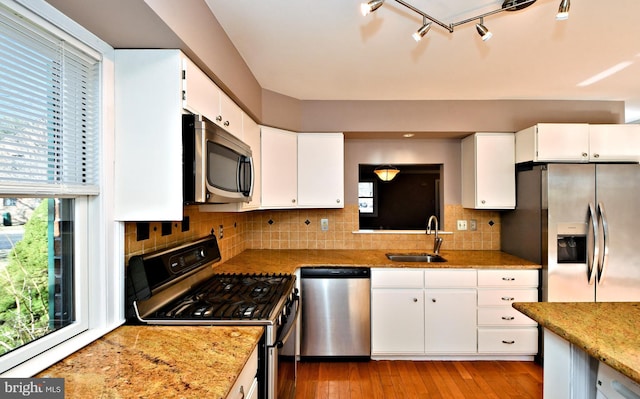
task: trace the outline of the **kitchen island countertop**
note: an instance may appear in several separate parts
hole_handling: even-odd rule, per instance
[[[263,327],[189,326],[135,326],[128,325],[120,327],[50,367],[36,376],[40,378],[65,378],[65,399],[81,398],[208,398],[221,399],[227,396],[263,333]]]
[[[500,251],[464,250],[451,250],[441,251],[441,255],[448,261],[431,263],[419,262],[398,262],[387,259],[385,253],[418,253],[426,251],[412,250],[298,250],[293,249],[271,250],[250,249],[245,251],[225,262],[215,266],[215,271],[223,273],[293,273],[297,269],[304,266],[334,266],[338,267],[361,266],[376,268],[466,268],[489,269],[541,269],[540,265]]]
[[[640,333],[640,302],[561,303],[538,302],[540,303],[514,303],[513,307],[536,321],[545,328],[584,350],[587,354],[608,365],[635,381],[640,383]]]

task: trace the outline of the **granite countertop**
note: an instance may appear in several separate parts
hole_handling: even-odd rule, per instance
[[[531,269],[541,269],[539,265],[500,251],[459,250],[441,251],[441,255],[448,261],[431,263],[419,262],[398,262],[387,259],[385,253],[417,253],[422,251],[402,250],[277,250],[270,249],[268,250],[247,250],[225,262],[214,267],[217,272],[232,273],[293,273],[298,268],[304,266],[360,266],[392,268],[444,268]]]
[[[541,325],[561,337],[578,346],[591,356],[607,364],[640,384],[640,316],[640,302],[566,303],[557,303],[541,302],[539,303],[514,303],[513,307],[536,321]]]
[[[122,326],[45,370],[36,376],[42,378],[65,378],[65,399],[101,398],[225,398],[228,394],[263,333],[263,327],[189,326]]]

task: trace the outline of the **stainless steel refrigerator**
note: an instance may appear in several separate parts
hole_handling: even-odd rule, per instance
[[[541,300],[552,302],[591,302],[640,301],[640,164],[547,164],[531,166],[518,165],[517,178],[517,205],[515,210],[504,213],[501,218],[501,246],[503,251],[542,264]]]

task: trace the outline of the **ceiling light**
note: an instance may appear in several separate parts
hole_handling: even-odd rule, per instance
[[[426,18],[423,17],[423,24],[412,36],[416,42],[419,42],[426,34],[430,29],[432,24],[431,22],[427,22]]]
[[[363,16],[365,16],[372,12],[376,11],[377,9],[383,5],[384,1],[385,0],[372,0],[364,4],[363,2],[361,5],[361,11]]]
[[[558,20],[565,20],[569,18],[570,0],[561,0],[561,1],[556,18]]]
[[[416,135],[413,133],[406,133],[402,135],[404,136],[402,137],[409,138],[413,137]]]
[[[514,11],[523,9],[533,4],[537,0],[504,0],[501,7],[467,19],[447,24],[417,8],[404,0],[393,0],[396,2],[423,17],[423,24],[412,36],[417,41],[424,37],[430,29],[432,24],[438,25],[451,33],[453,33],[455,27],[465,24],[480,20],[480,23],[476,24],[476,28],[484,41],[488,40],[492,37],[492,33],[483,25],[483,18],[495,14],[505,11]],[[384,0],[372,0],[361,4],[361,11],[364,16],[376,10],[383,5]],[[562,0],[561,2],[557,19],[566,19],[568,16],[569,4],[569,0]]]
[[[397,168],[391,165],[383,165],[385,166],[380,166],[374,169],[374,173],[383,181],[389,181],[393,180],[396,175],[400,172]]]
[[[480,23],[476,24],[476,28],[483,41],[487,41],[491,38],[493,34],[484,26],[483,22],[483,18],[480,18]]]

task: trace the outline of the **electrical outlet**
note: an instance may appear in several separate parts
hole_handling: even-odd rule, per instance
[[[224,235],[223,234],[223,225],[219,225],[219,239],[222,239]]]
[[[469,222],[469,229],[472,231],[477,231],[477,220],[475,219],[471,219]]]
[[[321,219],[321,230],[324,231],[328,231],[329,229],[329,223],[328,219]]]
[[[465,220],[457,220],[457,230],[467,230],[467,221]]]

